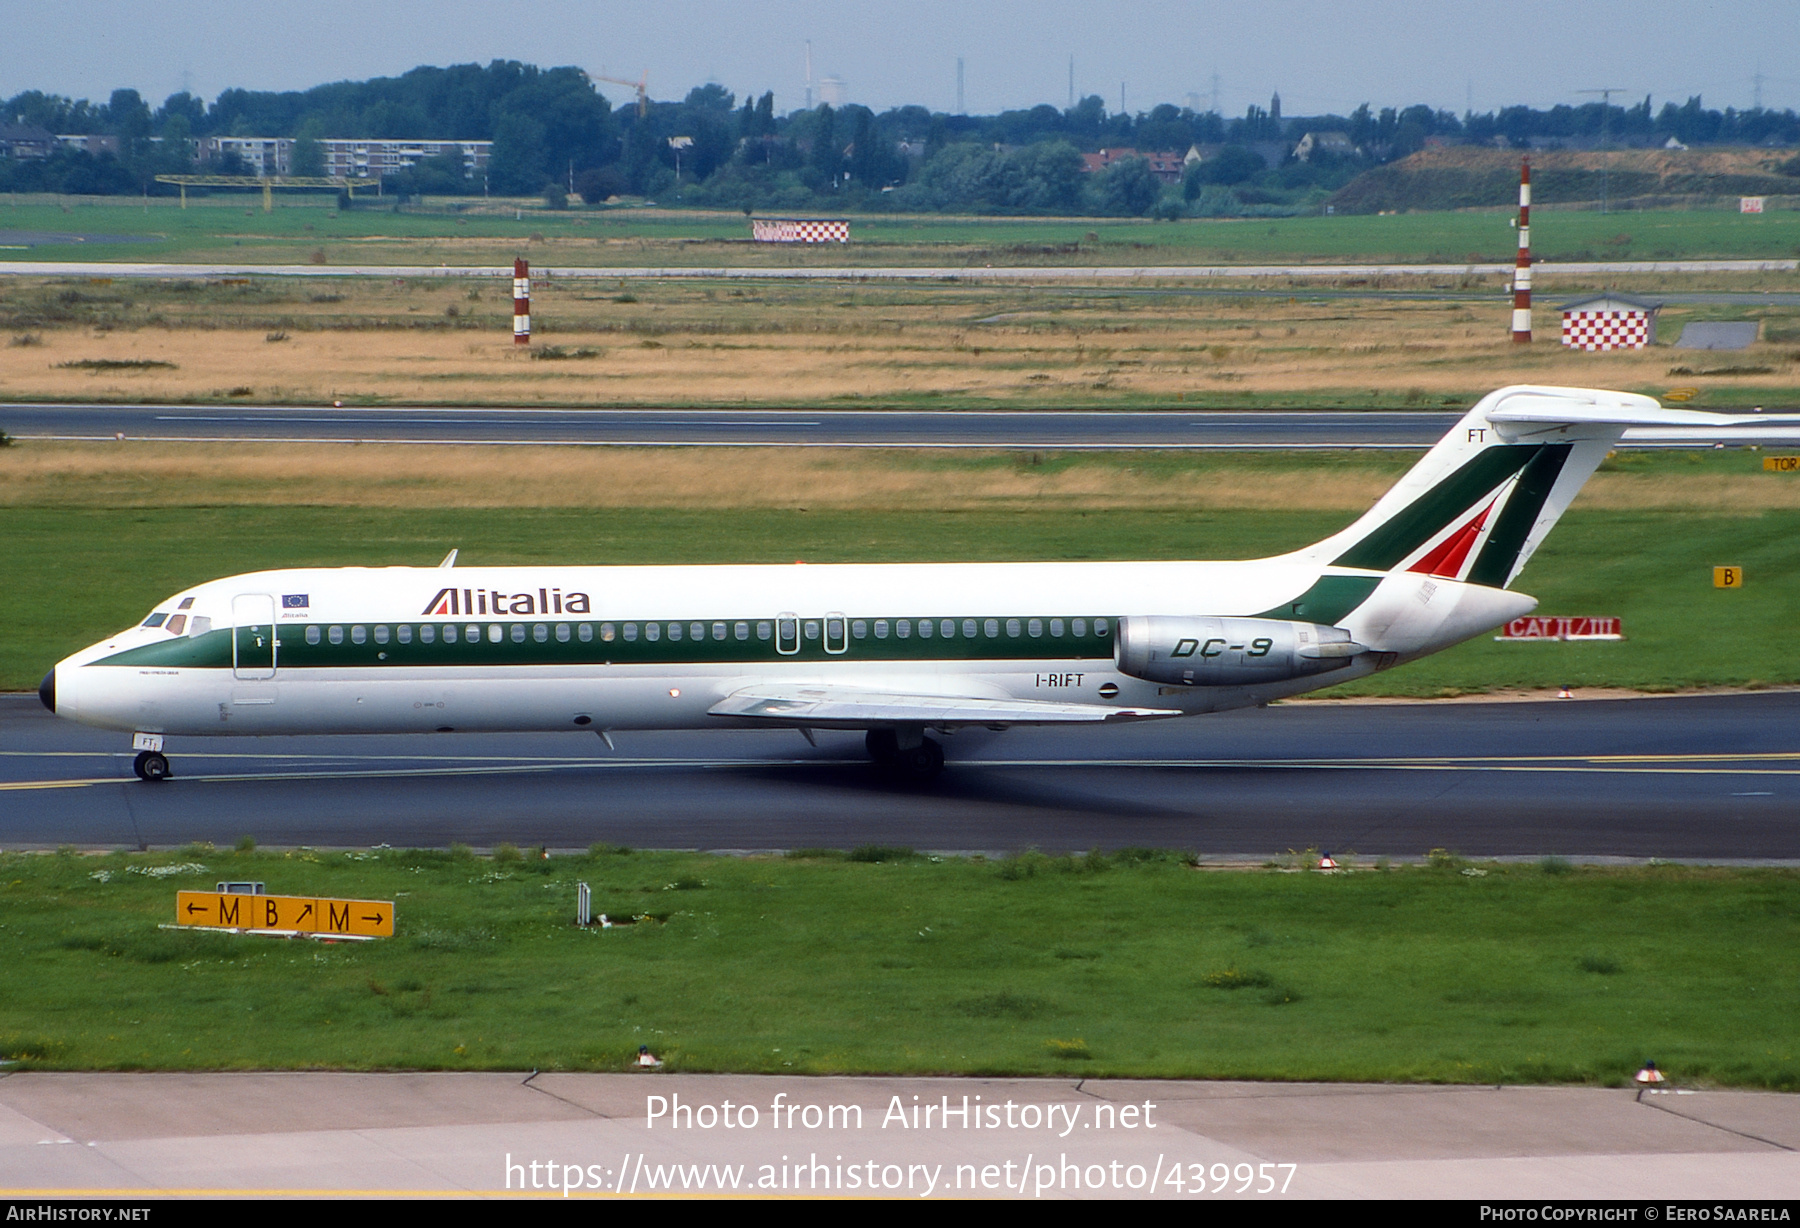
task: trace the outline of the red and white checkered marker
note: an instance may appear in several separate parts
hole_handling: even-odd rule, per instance
[[[1339,868],[1338,864],[1328,851],[1321,856],[1318,866],[1319,870],[1335,870]]]
[[[1647,1061],[1644,1066],[1634,1077],[1635,1081],[1641,1084],[1657,1084],[1665,1081],[1665,1076],[1658,1070],[1654,1061]]]
[[[752,219],[753,240],[759,242],[802,243],[824,243],[828,242],[847,243],[849,234],[849,221],[840,220]]]
[[[528,260],[515,259],[513,284],[514,306],[514,341],[516,345],[528,345],[530,340],[530,285]]]
[[[1563,314],[1561,342],[1563,346],[1591,352],[1630,348],[1645,348],[1649,342],[1650,316],[1645,312],[1611,310],[1607,311],[1570,311]]]

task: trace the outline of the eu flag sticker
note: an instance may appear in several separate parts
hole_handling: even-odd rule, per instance
[[[288,594],[283,596],[282,603],[284,609],[303,609],[309,607],[309,598],[307,594]]]

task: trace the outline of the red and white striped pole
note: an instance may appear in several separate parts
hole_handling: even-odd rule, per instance
[[[1515,344],[1529,344],[1532,339],[1531,310],[1531,262],[1529,232],[1530,181],[1528,160],[1522,159],[1521,168],[1520,201],[1518,224],[1518,247],[1513,287],[1514,301],[1512,316],[1512,339]]]
[[[530,285],[528,260],[515,258],[513,287],[514,303],[514,341],[516,345],[528,345],[530,341]]]

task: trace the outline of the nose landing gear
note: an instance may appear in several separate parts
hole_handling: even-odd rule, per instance
[[[136,775],[146,782],[156,783],[168,779],[172,773],[168,759],[159,751],[142,751],[135,757],[133,768]]]

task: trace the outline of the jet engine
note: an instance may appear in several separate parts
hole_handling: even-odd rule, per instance
[[[1118,619],[1115,652],[1119,671],[1153,682],[1184,686],[1245,685],[1276,682],[1323,673],[1348,666],[1352,658],[1368,650],[1342,628],[1301,622],[1253,618],[1158,616],[1131,616]]]

